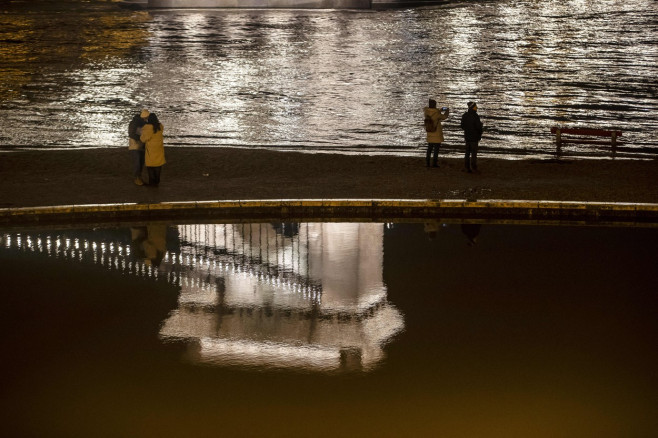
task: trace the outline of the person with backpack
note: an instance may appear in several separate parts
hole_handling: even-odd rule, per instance
[[[449,115],[449,108],[447,107],[442,108],[441,110],[437,109],[437,102],[433,99],[429,99],[429,106],[424,108],[424,124],[427,137],[426,166],[430,168],[430,158],[432,155],[432,167],[439,167],[438,162],[438,155],[441,144],[444,140],[441,121],[447,119]]]
[[[470,173],[474,172],[479,173],[477,167],[477,157],[478,145],[483,133],[483,125],[477,113],[478,108],[476,103],[471,101],[472,102],[468,102],[468,110],[462,116],[460,125],[464,133],[466,147],[465,156],[465,167],[467,172]]]

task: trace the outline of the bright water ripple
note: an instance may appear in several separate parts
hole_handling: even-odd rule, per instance
[[[458,119],[470,99],[478,101],[486,132],[481,145],[485,152],[511,157],[550,155],[554,149],[550,127],[556,125],[622,129],[624,146],[636,156],[657,151],[658,4],[651,0],[557,1],[501,0],[449,4],[433,7],[384,11],[208,10],[127,11],[111,5],[89,4],[64,7],[7,6],[0,18],[0,151],[21,148],[125,147],[127,123],[138,108],[147,107],[161,115],[169,146],[256,147],[317,151],[418,154],[425,143],[421,112],[429,96],[454,109],[445,126],[447,153],[460,151],[462,142]],[[577,151],[598,151],[589,147]]]

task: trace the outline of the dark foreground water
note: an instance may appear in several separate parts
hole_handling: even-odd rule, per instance
[[[64,437],[262,436],[283,437],[389,436],[584,437],[656,436],[658,429],[654,408],[658,402],[658,331],[655,258],[658,229],[457,224],[297,223],[182,225],[151,223],[122,228],[43,230],[0,233],[0,339],[3,356],[0,367],[0,435]]]
[[[384,11],[212,10],[127,11],[109,2],[0,2],[0,151],[21,148],[125,147],[127,124],[135,111],[145,106],[160,114],[169,146],[239,146],[318,151],[418,154],[425,141],[421,113],[428,97],[436,97],[440,104],[454,109],[446,125],[446,153],[456,152],[462,144],[458,120],[468,100],[478,100],[486,128],[483,150],[504,157],[543,156],[554,151],[549,127],[557,125],[621,129],[630,153],[657,152],[658,3],[653,0],[498,0],[455,2],[435,7]],[[602,154],[598,147],[572,148],[571,152]]]

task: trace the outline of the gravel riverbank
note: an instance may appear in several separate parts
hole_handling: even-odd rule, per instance
[[[126,202],[151,203],[174,201],[273,199],[396,199],[543,200],[650,203],[658,202],[658,160],[571,160],[555,161],[480,159],[481,174],[464,173],[461,159],[440,159],[440,168],[426,168],[422,154],[417,157],[353,156],[330,154],[310,154],[247,149],[201,148],[169,148],[159,188],[135,186],[130,173],[130,163],[127,148],[59,151],[25,151],[0,154],[0,208],[84,204],[97,204]]]

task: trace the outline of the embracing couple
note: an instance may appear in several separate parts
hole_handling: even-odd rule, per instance
[[[129,125],[129,147],[133,168],[134,183],[139,186],[146,185],[157,187],[160,181],[161,168],[165,164],[165,160],[163,138],[163,125],[160,123],[156,114],[145,109],[134,116]],[[146,166],[148,175],[148,183],[145,183],[142,178],[142,173],[144,166]]]

